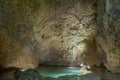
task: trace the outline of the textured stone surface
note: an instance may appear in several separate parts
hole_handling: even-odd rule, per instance
[[[99,1],[98,5],[99,3],[98,10],[98,28],[97,26],[98,32],[96,38],[97,45],[97,49],[96,54],[99,61],[105,64],[105,65],[110,71],[115,72],[120,72],[120,40],[119,42],[120,38],[120,11],[120,0],[99,0],[98,3]]]
[[[94,66],[93,69],[94,67],[94,73],[95,73],[101,77],[101,80],[120,80],[120,73],[114,73],[106,69],[106,68]]]
[[[119,32],[120,34],[120,4],[119,6],[120,0],[65,0],[11,0],[13,1],[7,0],[0,0],[0,69],[4,68],[13,67],[17,67],[26,69],[29,68],[35,68],[38,64],[53,65],[62,65],[66,66],[71,65],[78,65],[82,62],[84,62],[89,65],[91,66],[95,65],[99,67],[98,69],[100,68],[100,64],[102,63],[106,66],[106,70],[109,70],[115,73],[119,73],[120,71],[120,40],[119,42],[120,37]],[[98,4],[96,4],[96,1],[97,1]],[[96,14],[97,16],[97,21],[96,18]],[[102,71],[101,68],[100,71]],[[97,31],[97,36],[96,34]]]
[[[71,1],[62,1],[58,0],[58,2],[51,2],[48,4],[43,4],[43,7],[40,7],[43,9],[41,13],[41,9],[36,24],[33,28],[36,40],[39,44],[40,50],[37,52],[40,56],[40,62],[42,62],[42,64],[63,65],[70,65],[68,64],[73,63],[72,61],[78,65],[80,64],[80,61],[83,60],[79,58],[82,56],[80,55],[85,53],[88,45],[87,43],[89,43],[93,41],[96,31],[95,12],[95,6],[93,5],[95,2],[94,0],[92,1],[88,1],[84,2],[83,0],[77,1],[79,0]],[[52,3],[52,7],[51,5]],[[89,54],[91,54],[90,52]],[[65,5],[67,6],[64,6]]]
[[[94,41],[94,37],[96,32],[96,22],[95,18],[96,13],[95,9],[95,0],[83,1],[85,0],[74,0],[76,1],[70,0],[64,0],[66,1],[61,0],[49,1],[45,0],[41,1],[35,0],[11,0],[13,1],[5,0],[1,0],[0,3],[0,38],[1,36],[0,43],[0,66],[5,67],[16,67],[25,68],[36,67],[38,63],[48,65],[65,65],[63,66],[73,65],[73,63],[75,63],[74,65],[79,65],[82,61],[83,63],[82,57],[85,56],[84,53],[86,54],[88,53],[92,55],[93,49],[91,51],[87,51],[87,48],[92,46],[87,46],[92,42]],[[90,57],[93,58],[93,56]]]
[[[35,38],[34,38],[32,29],[34,21],[36,11],[38,6],[37,2],[28,0],[25,1],[21,0],[11,0],[13,1],[5,0],[0,0],[0,66],[5,68],[7,67],[11,67],[28,68],[33,68],[39,63],[36,60],[36,58],[33,52],[35,50],[33,49],[35,42]]]

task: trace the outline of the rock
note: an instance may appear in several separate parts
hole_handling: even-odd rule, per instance
[[[42,11],[40,10],[39,14],[38,19],[35,26],[33,28],[36,40],[39,44],[39,48],[38,52],[36,49],[36,53],[40,54],[39,55],[40,61],[41,64],[50,65],[59,65],[68,66],[72,63],[74,62],[75,64],[73,65],[79,65],[82,61],[82,54],[88,52],[86,48],[89,44],[86,43],[92,42],[96,33],[96,29],[95,14],[96,14],[95,10],[95,6],[93,4],[96,2],[92,0],[84,2],[83,0],[77,0],[73,1],[68,0],[64,1],[62,0],[58,0],[58,1],[45,3],[44,2],[43,0]],[[92,55],[92,49],[91,52],[89,51]],[[57,5],[57,9],[55,8]],[[89,7],[87,6],[90,5]],[[86,9],[81,9],[84,8]]]
[[[7,0],[0,0],[0,69],[6,69],[11,67],[27,69],[31,68],[35,68],[39,65],[37,64],[44,65],[49,65],[72,66],[76,66],[82,63],[83,62],[91,66],[96,69],[96,71],[94,70],[95,73],[99,72],[103,73],[100,64],[103,63],[104,65],[105,71],[111,71],[111,74],[114,73],[119,75],[120,71],[120,34],[120,5],[119,7],[120,0],[53,0],[11,0],[13,1]],[[93,66],[95,66],[99,67],[97,69]],[[106,77],[101,76],[104,78]]]
[[[17,70],[14,74],[15,79],[18,80],[43,80],[42,77],[43,76],[40,76],[38,71],[33,69],[29,69],[25,71],[23,71]]]
[[[81,74],[84,75],[91,73],[93,72],[89,70],[87,70],[87,66],[82,66],[80,69]]]
[[[98,74],[101,78],[103,80],[120,80],[120,73],[114,73],[110,71],[105,68],[101,68],[97,66],[92,67],[94,68],[94,73]]]
[[[98,12],[97,10],[98,15],[99,15],[97,19],[98,19],[98,28],[97,26],[98,32],[96,36],[97,49],[96,50],[96,56],[99,61],[99,63],[103,63],[107,68],[109,70],[113,72],[114,73],[120,73],[120,40],[119,42],[120,38],[120,26],[119,28],[120,24],[120,5],[119,7],[120,0],[99,0],[98,3]]]
[[[0,70],[0,80],[15,80],[14,77],[13,73],[14,75],[14,72],[18,69],[16,68],[6,68],[8,69]]]
[[[95,17],[96,13],[96,9],[94,5],[97,2],[94,0],[90,0],[86,1],[82,0],[74,0],[76,1],[68,0],[56,0],[52,1],[42,0],[43,1],[37,0],[27,0],[23,1],[23,0],[18,1],[14,0],[10,1],[6,0],[2,1],[0,1],[0,31],[0,48],[1,46],[0,53],[0,66],[2,66],[6,68],[9,67],[13,67],[26,68],[26,69],[30,68],[34,68],[38,66],[38,63],[46,65],[59,65],[68,66],[72,63],[75,63],[72,65],[79,65],[83,60],[84,53],[88,53],[92,54],[93,50],[92,48],[92,50],[88,52],[86,48],[87,48],[89,44],[86,44],[93,42],[95,34],[96,34],[96,22]]]
[[[100,77],[94,74],[88,74],[86,75],[78,76],[76,75],[72,75],[60,77],[55,80],[101,80]]]
[[[4,68],[15,67],[28,69],[29,68],[36,68],[34,67],[38,66],[38,62],[37,57],[33,51],[35,50],[33,48],[36,43],[34,38],[32,29],[33,21],[34,18],[32,17],[35,17],[36,9],[38,6],[37,2],[33,0],[33,1],[28,0],[24,1],[22,0],[18,1],[14,0],[10,1],[6,0],[1,0],[0,3],[0,36],[0,67]]]

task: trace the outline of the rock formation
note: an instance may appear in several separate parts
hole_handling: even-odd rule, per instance
[[[98,31],[96,37],[97,48],[96,51],[97,59],[101,62],[99,63],[104,63],[104,64],[107,68],[108,69],[113,72],[115,73],[119,73],[120,71],[120,40],[119,42],[120,37],[119,32],[120,34],[120,27],[119,29],[120,23],[120,0],[109,0],[103,1],[105,0],[99,0],[98,5],[99,3],[98,8],[98,28],[97,26]]]
[[[94,37],[96,33],[96,7],[94,4],[97,2],[94,0],[85,1],[83,0],[74,0],[76,1],[70,0],[64,0],[66,1],[60,0],[49,1],[45,0],[41,1],[37,1],[25,0],[27,1],[20,0],[16,0],[10,1],[6,0],[2,0],[0,9],[1,11],[0,15],[2,15],[0,31],[1,38],[0,43],[0,48],[1,46],[0,53],[0,66],[5,67],[15,67],[26,68],[35,67],[39,64],[50,65],[62,65],[66,66],[73,65],[79,65],[79,64],[84,61],[82,59],[85,53],[91,52],[95,49],[94,48],[87,52],[87,48],[89,44],[94,41]],[[93,58],[92,55],[91,58]]]
[[[106,75],[110,72],[110,75],[118,74],[119,76],[120,72],[120,37],[119,32],[120,34],[120,0],[11,0],[0,0],[0,70],[5,69],[13,67],[14,68],[24,68],[22,69],[34,68],[38,66],[38,64],[42,65],[46,65],[73,66],[77,66],[83,62],[92,67],[94,72],[95,72],[101,75],[105,72],[104,71],[105,69]],[[101,69],[101,64],[105,65],[104,66],[104,70],[103,71],[103,66]]]
[[[97,47],[95,51],[95,55],[98,61],[98,63],[94,65],[98,65],[93,67],[95,72],[100,75],[103,80],[119,80],[120,78],[120,50],[119,52],[120,47],[120,43],[119,38],[120,40],[119,32],[120,34],[120,27],[119,29],[120,23],[120,0],[98,0],[97,9],[97,16],[98,14],[97,21],[97,28],[96,43],[96,47]]]
[[[95,6],[92,4],[95,4],[95,1],[88,1],[84,2],[83,0],[78,1],[80,0],[70,1],[71,0],[62,1],[58,0],[58,1],[46,3],[41,3],[43,4],[40,10],[39,15],[37,20],[36,25],[33,26],[33,29],[36,40],[39,44],[39,51],[35,52],[37,53],[41,56],[39,56],[40,60],[40,63],[44,64],[55,65],[68,65],[74,63],[76,64],[74,65],[79,65],[81,60],[80,58],[82,54],[86,52],[86,46],[89,45],[85,43],[89,43],[93,41],[95,33],[96,33],[96,23],[95,16],[96,12],[95,11]],[[43,10],[41,13],[41,9]]]
[[[36,44],[35,41],[34,34],[32,30],[33,25],[36,11],[38,9],[38,5],[36,1],[24,0],[26,1],[20,0],[11,0],[13,1],[5,0],[0,0],[0,33],[0,66],[5,68],[10,67],[28,68],[34,68],[38,63],[38,61],[34,52],[34,45]]]

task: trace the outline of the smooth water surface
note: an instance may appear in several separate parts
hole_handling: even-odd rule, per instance
[[[47,77],[57,78],[61,76],[70,75],[80,75],[80,68],[76,67],[61,67],[47,66],[41,66],[41,68],[40,66],[38,70],[39,72],[42,76]]]

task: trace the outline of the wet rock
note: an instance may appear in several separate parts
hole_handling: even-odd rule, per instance
[[[25,71],[23,71],[17,70],[14,74],[15,79],[18,80],[43,80],[42,77],[43,76],[40,76],[38,71],[33,69],[29,69]]]
[[[110,71],[103,67],[96,66],[92,67],[94,68],[94,73],[98,74],[101,78],[101,80],[120,80],[120,73],[114,73]]]

